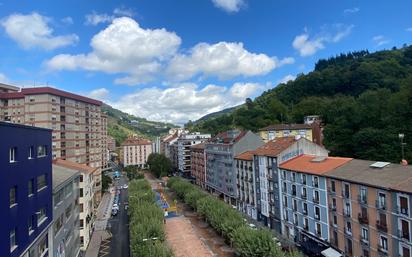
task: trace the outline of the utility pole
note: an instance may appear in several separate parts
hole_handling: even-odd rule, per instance
[[[404,145],[405,147],[406,143],[404,143],[404,139],[405,135],[402,133],[400,133],[399,136],[401,147],[402,161],[402,163],[404,159],[405,161],[404,149]]]

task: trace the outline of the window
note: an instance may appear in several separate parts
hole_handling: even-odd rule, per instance
[[[80,175],[80,177],[79,182],[83,182],[83,175]]]
[[[350,198],[350,185],[346,183],[344,185],[344,189],[343,196],[347,198]]]
[[[296,211],[297,211],[297,200],[295,199],[293,199],[292,204],[293,210]]]
[[[352,234],[352,228],[351,223],[352,222],[348,221],[346,223],[346,231],[348,234]]]
[[[28,234],[31,235],[34,231],[34,221],[33,216],[30,216],[28,219]]]
[[[303,214],[306,215],[308,214],[307,203],[304,202],[303,205]]]
[[[296,182],[296,173],[291,173],[293,183],[294,182]]]
[[[360,189],[360,193],[359,200],[360,202],[366,204],[367,202],[367,189],[365,187],[361,187]]]
[[[409,205],[408,202],[408,198],[403,196],[400,196],[399,198],[400,208],[399,206],[400,210],[400,213],[404,215],[409,215],[409,209],[408,211],[409,207],[408,209]]]
[[[308,230],[308,218],[304,218],[303,221],[303,226],[305,230]]]
[[[362,228],[361,233],[362,233],[361,235],[361,239],[366,242],[370,241],[369,240],[368,233],[368,229],[366,228]]]
[[[379,191],[378,198],[377,207],[380,209],[385,209],[386,207],[386,195],[384,193],[380,192]]]
[[[313,201],[316,203],[319,203],[320,202],[319,191],[314,191],[314,197]]]
[[[15,186],[11,188],[10,189],[9,195],[10,199],[10,208],[15,206],[16,204],[17,206],[17,187]]]
[[[336,198],[332,198],[332,209],[335,210],[336,210],[337,202],[336,203]]]
[[[320,208],[316,206],[315,207],[314,209],[315,213],[315,219],[320,220]]]
[[[40,146],[38,146],[37,149],[37,157],[45,157],[47,154],[47,147],[44,145]]]
[[[382,235],[380,237],[380,243],[379,247],[381,250],[388,251],[388,241],[386,237]]]
[[[33,159],[34,157],[34,147],[32,146],[29,147],[28,159]]]
[[[302,187],[302,196],[300,196],[304,199],[308,198],[307,197],[307,191],[305,187]]]
[[[9,162],[11,163],[16,162],[16,160],[17,148],[15,147],[13,147],[9,149]]]
[[[320,223],[316,223],[316,233],[318,237],[321,237],[322,236],[321,229],[321,224]]]
[[[306,174],[302,174],[302,184],[306,185],[307,181],[306,183],[307,178],[306,180]]]
[[[37,223],[39,227],[47,218],[46,214],[46,210],[45,208],[41,208],[37,213]]]
[[[80,188],[80,197],[83,197],[83,188]]]
[[[30,197],[34,195],[34,187],[33,189],[34,184],[34,180],[32,179],[31,178],[28,182],[28,196]]]
[[[296,185],[292,185],[292,195],[295,196],[296,196]]]
[[[17,248],[16,235],[16,229],[14,229],[10,231],[10,252],[12,252]]]
[[[48,248],[47,241],[47,236],[43,237],[40,242],[38,248],[38,256],[44,256],[45,252],[48,250],[47,246]]]
[[[316,176],[314,176],[313,179],[313,186],[315,187],[319,187],[319,178]]]
[[[84,227],[84,219],[80,219],[80,229],[83,229]]]
[[[336,192],[336,182],[332,180],[331,183],[331,192]]]
[[[333,225],[336,226],[337,226],[337,215],[333,215]]]
[[[63,213],[54,223],[54,231],[55,235],[58,233],[63,225]]]
[[[37,177],[37,191],[41,191],[43,189],[47,186],[46,175],[44,174]]]
[[[66,209],[65,211],[66,219],[69,219],[70,215],[71,217],[72,206],[74,205],[70,204]]]

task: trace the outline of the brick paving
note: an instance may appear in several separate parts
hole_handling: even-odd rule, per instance
[[[166,237],[169,244],[172,248],[175,255],[175,257],[194,257],[192,256],[201,257],[213,257],[214,255],[210,252],[208,248],[200,239],[196,234],[192,227],[190,223],[184,216],[176,217],[175,218],[167,219],[166,228]]]

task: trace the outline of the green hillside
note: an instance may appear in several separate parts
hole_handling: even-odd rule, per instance
[[[138,117],[125,113],[110,106],[103,103],[102,111],[108,115],[108,134],[114,138],[115,138],[117,144],[121,144],[129,135],[135,134],[149,139],[166,134],[170,128],[177,127],[176,125],[168,123],[149,121],[147,119]]]
[[[399,162],[401,158],[400,143],[398,137],[398,133],[404,133],[406,141],[411,142],[412,134],[412,46],[406,46],[402,48],[375,52],[361,51],[344,54],[324,60],[320,60],[316,63],[314,71],[307,74],[301,74],[293,81],[278,86],[265,92],[254,100],[247,99],[244,105],[231,112],[196,123],[188,124],[189,129],[204,131],[215,133],[234,127],[249,129],[255,131],[272,123],[301,123],[305,115],[321,115],[325,126],[324,134],[326,147],[330,150],[332,155],[347,156],[365,159]],[[405,149],[406,159],[412,161],[412,155],[411,144],[407,144]]]

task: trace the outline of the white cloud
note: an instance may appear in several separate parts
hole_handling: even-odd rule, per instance
[[[93,90],[86,95],[91,98],[96,99],[103,101],[107,101],[109,98],[109,90],[108,90],[105,88],[100,88]]]
[[[283,65],[293,63],[294,59],[290,57],[280,60],[275,57],[270,57],[264,54],[251,53],[244,48],[242,43],[220,42],[212,45],[207,43],[199,43],[191,49],[188,54],[177,54],[171,61],[166,72],[172,80],[183,80],[188,79],[198,74],[206,76],[216,76],[222,79],[238,76],[253,76],[266,74],[274,69]]]
[[[68,16],[61,19],[61,20],[64,24],[69,25],[73,24],[74,22],[72,18],[73,17]]]
[[[5,30],[8,36],[18,43],[22,47],[25,49],[36,48],[41,48],[46,50],[50,50],[75,44],[79,39],[77,35],[73,34],[57,36],[53,35],[53,29],[49,26],[50,18],[41,15],[35,12],[27,15],[19,14],[13,14],[5,18],[1,21],[1,25]]]
[[[375,46],[380,46],[390,43],[390,40],[385,37],[382,35],[377,35],[372,38],[372,41],[377,45]]]
[[[124,6],[116,8],[115,8],[113,12],[114,15],[121,16],[133,17],[134,15],[134,11],[132,9],[124,7]]]
[[[345,9],[344,12],[343,10],[344,14],[352,14],[356,13],[360,11],[360,8],[356,7],[352,8]]]
[[[85,17],[85,25],[93,25],[93,26],[97,25],[101,23],[107,23],[113,21],[115,18],[115,16],[106,14],[99,14],[93,11],[91,14],[87,14]]]
[[[412,27],[408,28],[407,27],[406,31],[411,32],[412,32]]]
[[[299,51],[299,53],[302,57],[314,55],[318,51],[324,48],[326,43],[337,43],[350,34],[354,26],[352,25],[335,24],[331,26],[324,26],[319,34],[312,37],[311,38],[309,34],[306,30],[303,34],[296,36],[293,41],[292,45],[295,49]]]
[[[254,83],[236,83],[228,88],[221,86],[211,84],[201,88],[192,83],[183,83],[169,88],[163,89],[156,87],[140,89],[130,94],[125,95],[117,101],[113,102],[109,102],[110,105],[123,111],[152,120],[172,122],[178,124],[182,124],[186,122],[190,119],[195,120],[209,113],[217,111],[243,103],[247,97],[253,97],[262,90],[265,86]]]
[[[215,6],[228,12],[238,12],[244,5],[245,4],[243,0],[212,0],[212,1]]]
[[[286,83],[290,81],[292,81],[296,79],[296,76],[289,74],[283,77],[283,78],[278,81],[278,83]]]
[[[52,70],[73,70],[80,69],[92,71],[100,71],[108,73],[119,73],[126,74],[125,77],[119,78],[114,82],[119,83],[132,85],[150,80],[153,74],[159,71],[163,60],[168,59],[174,54],[180,45],[181,39],[173,32],[166,31],[165,29],[142,29],[137,22],[130,18],[126,17],[114,19],[112,23],[105,29],[101,31],[92,38],[91,42],[92,52],[85,54],[72,55],[66,54],[61,54],[54,57],[46,62],[47,67]]]
[[[0,73],[0,83],[6,83],[6,84],[10,82],[6,75],[2,73]]]

